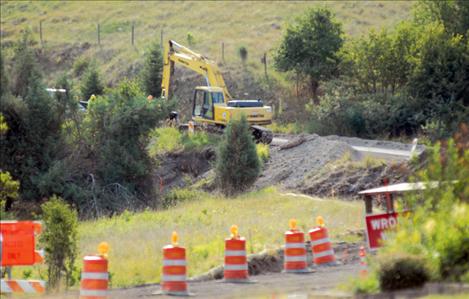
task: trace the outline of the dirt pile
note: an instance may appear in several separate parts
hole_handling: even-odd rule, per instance
[[[271,157],[267,163],[261,176],[255,184],[255,188],[261,188],[276,185],[283,189],[296,191],[305,194],[326,197],[356,198],[359,191],[381,185],[384,179],[388,179],[390,183],[399,183],[407,180],[414,170],[408,163],[409,157],[404,156],[412,149],[412,144],[408,144],[397,142],[334,136],[328,136],[322,137],[315,134],[309,135],[281,135],[277,134],[270,149]],[[416,153],[421,154],[425,150],[424,146],[417,146]]]
[[[184,187],[193,183],[201,179],[211,168],[211,164],[215,157],[215,150],[211,146],[201,151],[191,151],[187,152],[183,151],[179,151],[167,154],[158,166],[154,173],[153,177],[155,181],[154,186],[160,186],[160,192],[164,193],[174,188]]]
[[[288,143],[281,146],[272,146],[270,152],[271,156],[270,160],[266,163],[265,168],[261,176],[256,183],[256,188],[261,188],[273,185],[279,185],[287,189],[300,190],[305,177],[309,174],[319,172],[326,164],[339,159],[347,153],[353,151],[351,147],[346,143],[338,140],[329,140],[314,134],[313,135],[299,136],[288,142],[296,146],[289,147]]]
[[[282,272],[284,260],[284,248],[280,248],[275,250],[265,250],[259,253],[252,254],[247,257],[248,261],[248,270],[250,276],[271,273],[277,273]],[[359,249],[361,244],[354,243],[338,242],[333,245],[337,263],[337,265],[353,264],[359,262]],[[201,275],[191,278],[191,281],[205,281],[217,279],[223,279],[223,273],[224,269],[222,264]],[[316,266],[312,264],[312,260],[311,245],[309,241],[304,243],[307,250],[307,258],[310,268],[314,269]]]

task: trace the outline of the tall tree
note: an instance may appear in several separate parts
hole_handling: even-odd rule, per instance
[[[418,23],[425,24],[436,21],[437,22],[443,24],[446,32],[452,34],[458,34],[468,36],[469,24],[469,1],[465,0],[434,1],[433,1],[425,0],[418,3],[416,11],[415,18]]]
[[[310,10],[303,16],[297,19],[295,23],[289,26],[275,57],[275,67],[281,71],[292,71],[307,76],[309,80],[314,103],[319,103],[318,94],[319,81],[331,78],[337,75],[338,65],[340,61],[338,53],[343,44],[342,31],[342,25],[334,20],[332,12],[324,8]]]
[[[42,175],[46,172],[53,161],[59,148],[61,123],[58,117],[55,102],[47,93],[33,53],[28,33],[25,33],[19,45],[15,50],[13,71],[13,86],[14,93],[17,97],[10,96],[2,97],[2,103],[1,108],[9,127],[2,143],[2,153],[0,157],[0,164],[3,169],[8,171],[21,182],[22,199],[31,200],[40,198],[49,195],[37,191]]]
[[[148,50],[145,55],[145,61],[143,69],[141,74],[142,86],[145,93],[154,97],[159,97],[161,93],[161,86],[163,63],[163,59],[159,43],[153,43]]]

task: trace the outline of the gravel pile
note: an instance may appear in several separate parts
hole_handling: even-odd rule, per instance
[[[295,189],[299,187],[306,177],[307,174],[313,174],[320,171],[322,167],[328,163],[339,159],[347,152],[353,152],[352,147],[345,142],[338,140],[333,140],[313,134],[312,135],[300,136],[288,142],[297,146],[285,148],[285,145],[281,146],[272,146],[270,151],[271,159],[266,163],[265,168],[261,176],[257,181],[255,185],[257,188],[261,188],[273,185],[279,185],[288,189]],[[297,142],[299,138],[303,142]]]

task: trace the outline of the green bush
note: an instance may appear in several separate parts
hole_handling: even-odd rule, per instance
[[[423,286],[428,281],[429,277],[428,271],[425,267],[425,263],[423,259],[419,257],[410,255],[389,255],[387,256],[380,256],[379,261],[379,269],[378,276],[380,288],[384,291],[391,291],[408,288],[419,287]]]
[[[256,152],[256,147],[245,116],[244,115],[239,119],[231,119],[224,132],[223,138],[219,145],[218,150],[215,171],[218,184],[225,195],[232,195],[245,190],[253,184],[260,172],[259,159]]]
[[[180,203],[192,200],[196,200],[201,198],[201,193],[199,190],[195,190],[187,188],[175,188],[165,195],[162,201],[162,204],[164,208],[169,208],[174,206]]]
[[[270,157],[270,148],[268,144],[258,143],[260,144],[256,144],[256,151],[259,158],[259,160],[262,166],[263,165],[268,161]]]
[[[379,285],[379,281],[376,275],[376,273],[371,273],[365,277],[356,278],[351,280],[347,287],[350,287],[353,293],[356,294],[369,294],[378,293],[380,289]]]
[[[94,65],[89,65],[84,75],[81,88],[82,100],[88,101],[92,95],[102,95],[104,91],[104,87],[101,80],[97,67]]]
[[[400,217],[399,230],[386,241],[383,251],[389,254],[402,252],[421,256],[425,259],[433,279],[439,280],[460,281],[469,268],[469,237],[467,229],[469,225],[469,206],[468,201],[469,195],[469,152],[462,141],[456,144],[453,140],[449,140],[443,150],[439,144],[435,145],[430,154],[428,164],[423,170],[419,171],[415,180],[426,182],[440,182],[438,188],[429,188],[419,195],[417,194],[409,195],[404,199],[412,210],[411,218]]]
[[[147,150],[152,158],[163,155],[167,153],[183,149],[188,151],[195,150],[200,150],[207,146],[217,144],[220,138],[216,135],[201,131],[197,131],[191,134],[187,133],[181,133],[177,128],[169,127],[160,127],[152,130],[149,135],[150,141]]]
[[[42,205],[43,219],[45,230],[40,236],[40,241],[44,247],[46,255],[45,259],[48,269],[48,288],[54,289],[59,287],[63,276],[65,275],[65,286],[68,287],[75,283],[73,274],[75,261],[77,255],[78,241],[77,233],[78,223],[77,215],[76,211],[71,209],[60,197],[53,196],[49,201]]]

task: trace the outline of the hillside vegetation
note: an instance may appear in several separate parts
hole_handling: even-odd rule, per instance
[[[191,48],[217,61],[221,61],[221,43],[225,43],[225,61],[229,67],[237,69],[242,68],[238,54],[238,47],[245,46],[248,52],[248,66],[259,72],[263,71],[260,59],[264,52],[269,52],[278,45],[286,24],[308,8],[315,6],[328,7],[336,13],[337,19],[344,23],[345,32],[353,36],[368,32],[370,28],[389,27],[406,18],[409,14],[412,3],[405,1],[390,2],[386,1],[352,2],[331,1],[319,2],[244,2],[211,2],[209,6],[204,2],[155,2],[151,1],[131,2],[113,2],[99,1],[93,2],[71,1],[64,2],[34,1],[30,2],[16,1],[1,2],[1,33],[2,49],[8,52],[13,42],[17,40],[20,32],[26,28],[32,29],[35,40],[39,43],[39,24],[42,20],[45,61],[48,80],[52,79],[55,72],[69,70],[76,58],[82,56],[95,59],[100,63],[102,72],[107,82],[116,82],[124,76],[133,76],[141,66],[145,49],[153,41],[159,41],[162,27],[165,40],[170,38],[186,44],[190,34]],[[97,22],[101,25],[101,47],[97,47]],[[135,46],[131,45],[131,24],[135,22]]]

